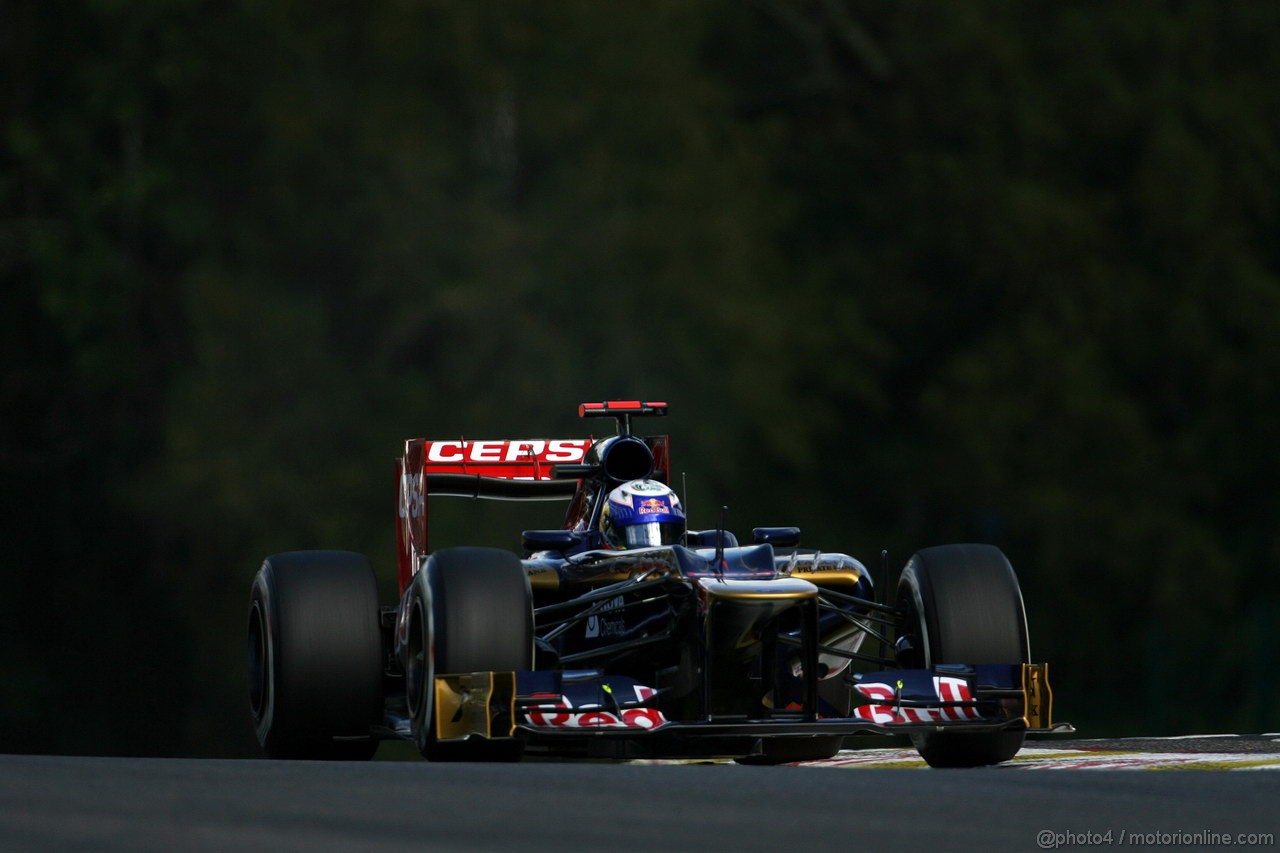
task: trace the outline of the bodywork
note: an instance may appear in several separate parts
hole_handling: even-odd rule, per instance
[[[611,550],[596,529],[601,504],[612,484],[639,477],[670,481],[669,437],[632,435],[631,418],[666,414],[666,404],[626,401],[583,405],[580,415],[614,418],[618,433],[602,439],[410,440],[396,466],[399,606],[383,613],[389,648],[387,710],[380,736],[409,737],[411,723],[397,678],[407,662],[407,590],[428,558],[428,509],[430,497],[568,501],[561,529],[525,532],[523,562],[534,607],[533,668],[529,671],[434,673],[434,736],[440,740],[522,738],[531,752],[616,757],[751,755],[762,752],[766,740],[927,731],[1055,731],[1047,665],[1018,662],[937,666],[931,669],[900,669],[895,649],[901,612],[878,598],[866,565],[848,554],[800,547],[797,528],[756,528],[745,546],[724,530],[690,531],[685,544],[624,551]]]

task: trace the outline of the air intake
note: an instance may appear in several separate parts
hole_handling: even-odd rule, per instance
[[[619,437],[608,441],[601,451],[602,465],[605,475],[611,480],[617,482],[626,482],[632,480],[650,478],[654,469],[654,460],[652,452],[644,441],[631,437]]]

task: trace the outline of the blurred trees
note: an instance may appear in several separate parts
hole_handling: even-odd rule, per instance
[[[3,280],[0,468],[5,497],[3,750],[247,754],[241,651],[247,583],[265,553],[306,546],[369,551],[392,595],[390,459],[407,436],[577,435],[576,402],[619,395],[668,398],[677,469],[687,469],[694,512],[728,502],[734,527],[799,522],[808,542],[846,549],[870,563],[888,546],[896,566],[920,546],[973,539],[1004,546],[1023,579],[1036,657],[1054,661],[1061,715],[1100,733],[1275,728],[1276,688],[1258,671],[1275,658],[1277,467],[1280,289],[1275,241],[1280,164],[1275,11],[1245,4],[1076,8],[815,2],[587,4],[1,2],[0,270]],[[479,530],[450,510],[436,540],[515,544],[512,525]]]

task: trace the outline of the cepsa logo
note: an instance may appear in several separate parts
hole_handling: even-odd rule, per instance
[[[425,512],[425,503],[423,485],[423,475],[420,473],[416,475],[404,473],[401,477],[398,513],[400,518],[408,518],[415,519],[421,517]]]
[[[582,461],[591,445],[591,439],[571,439],[567,440],[525,440],[435,441],[426,443],[426,458],[428,462],[450,464],[474,463],[483,464],[531,462],[535,460],[547,463],[569,463]]]

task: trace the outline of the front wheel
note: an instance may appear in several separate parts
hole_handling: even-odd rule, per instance
[[[1030,662],[1029,645],[1024,606],[1017,578],[1006,556],[997,548],[986,545],[950,545],[924,549],[916,553],[904,568],[897,588],[897,606],[906,615],[899,626],[898,663],[903,669],[930,668],[939,664],[1013,664]],[[912,742],[928,764],[934,767],[969,767],[996,764],[1011,759],[1020,750],[1026,731],[1017,729],[989,733],[933,732],[912,734]]]

